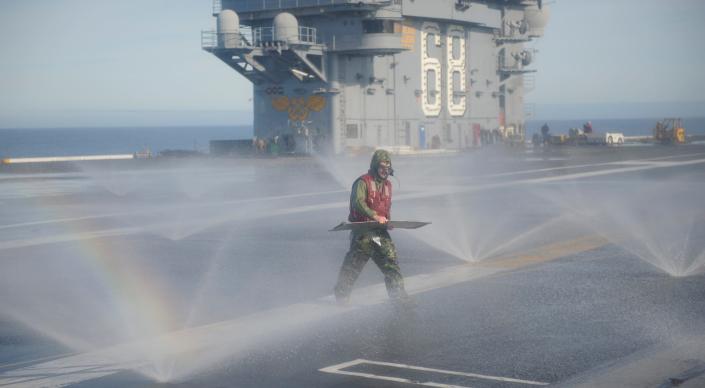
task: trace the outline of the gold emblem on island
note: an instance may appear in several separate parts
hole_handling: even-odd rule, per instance
[[[281,112],[288,111],[289,120],[296,121],[303,121],[307,119],[310,112],[311,111],[319,112],[325,108],[326,102],[325,97],[317,95],[312,95],[307,98],[303,97],[294,97],[280,96],[272,98],[272,104],[273,108]]]

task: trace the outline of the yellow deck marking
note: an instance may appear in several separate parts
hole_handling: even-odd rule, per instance
[[[473,265],[482,267],[491,268],[514,269],[534,264],[546,262],[570,255],[595,249],[605,245],[610,242],[604,238],[599,236],[586,236],[568,241],[563,241],[543,246],[538,249],[520,253],[513,254],[502,258],[486,260]]]

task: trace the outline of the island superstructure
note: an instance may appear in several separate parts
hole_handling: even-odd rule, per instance
[[[533,87],[532,62],[536,52],[526,44],[541,36],[548,17],[548,8],[539,0],[498,0],[494,1],[438,0],[216,0],[213,5],[217,30],[202,32],[202,46],[253,83],[254,137],[276,141],[284,151],[301,153],[324,152],[336,154],[377,147],[402,147],[412,149],[465,149],[496,141],[523,141],[527,112],[523,96]]]

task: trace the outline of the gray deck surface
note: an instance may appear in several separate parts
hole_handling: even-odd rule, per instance
[[[418,305],[414,311],[400,311],[386,301],[381,275],[371,261],[362,273],[348,307],[336,306],[330,295],[348,243],[348,234],[327,232],[346,217],[350,184],[369,164],[368,156],[332,160],[309,158],[249,159],[191,159],[82,164],[65,172],[4,172],[0,181],[0,386],[71,386],[358,387],[403,387],[425,384],[472,387],[530,387],[541,383],[561,385],[654,386],[705,362],[705,224],[705,146],[676,147],[560,148],[544,153],[493,148],[465,154],[392,157],[396,175],[392,218],[429,220],[433,223],[418,230],[392,231],[404,275]],[[687,272],[688,277],[671,276],[666,272]]]

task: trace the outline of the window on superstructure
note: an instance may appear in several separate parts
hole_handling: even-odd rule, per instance
[[[347,124],[346,127],[346,138],[351,139],[355,139],[359,138],[358,131],[358,125],[356,124]]]
[[[401,29],[399,25],[399,27],[395,26],[400,23],[394,21],[388,20],[362,20],[363,33],[394,33]]]

